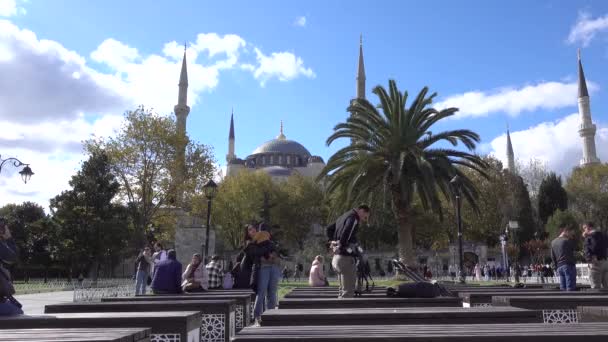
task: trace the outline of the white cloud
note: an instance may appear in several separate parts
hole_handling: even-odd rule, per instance
[[[0,17],[9,17],[14,16],[18,14],[24,15],[26,12],[25,8],[18,6],[17,1],[18,0],[0,0]]]
[[[24,185],[20,179],[16,169],[5,166],[0,177],[0,206],[9,203],[19,203],[28,199],[47,207],[48,199],[68,188],[68,181],[78,168],[83,158],[81,142],[93,136],[111,136],[122,124],[122,112],[141,104],[162,114],[170,114],[177,100],[178,84],[183,53],[183,45],[173,42],[166,43],[159,54],[144,54],[136,48],[116,39],[105,39],[90,55],[90,60],[52,40],[39,39],[34,32],[20,28],[6,20],[0,20],[0,111],[0,126],[4,130],[0,142],[1,158],[16,157],[30,164],[35,173],[30,183]],[[287,53],[272,53],[269,58],[256,48],[256,64],[241,59],[246,52],[247,42],[235,34],[200,33],[187,50],[189,85],[189,105],[194,106],[200,102],[200,93],[213,90],[217,86],[221,72],[230,69],[238,69],[253,73],[260,70],[256,78],[266,80],[275,76],[284,82],[300,75],[313,75],[312,70],[303,68],[301,58],[289,53],[294,69],[272,67],[274,56],[283,56]],[[276,59],[286,64],[284,57]]]
[[[265,83],[272,78],[276,78],[280,81],[285,82],[296,78],[301,75],[310,78],[314,78],[317,76],[311,68],[305,68],[304,65],[303,60],[292,53],[288,52],[274,52],[269,56],[265,55],[257,48],[255,48],[256,57],[259,64],[253,73],[255,78],[260,81],[261,86],[265,86]]]
[[[598,33],[608,30],[608,14],[602,17],[592,18],[590,13],[586,12],[581,12],[576,22],[572,27],[567,38],[567,42],[571,44],[580,43],[584,46],[588,46]]]
[[[295,26],[304,27],[306,26],[306,17],[304,16],[298,16],[294,22],[294,24]]]
[[[454,117],[458,118],[487,116],[492,113],[504,112],[513,117],[527,111],[533,111],[541,109],[545,109],[550,110],[577,105],[577,94],[578,86],[576,82],[565,83],[561,82],[544,82],[533,85],[530,85],[519,88],[505,88],[490,92],[476,91],[467,92],[463,94],[452,95],[437,103],[434,107],[439,108],[455,107],[460,109]],[[589,92],[595,92],[599,87],[595,83],[587,81]]]
[[[511,132],[511,136],[515,157],[525,162],[533,158],[539,159],[547,163],[549,169],[564,175],[569,173],[573,167],[578,166],[582,155],[582,141],[578,133],[579,121],[579,113],[574,113],[554,122],[545,122],[521,131]],[[604,162],[608,161],[608,125],[597,124],[596,147],[599,159]],[[506,165],[506,133],[493,139],[491,143],[492,153]]]

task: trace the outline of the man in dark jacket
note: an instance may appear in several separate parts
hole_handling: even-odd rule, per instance
[[[587,261],[589,263],[591,288],[596,289],[605,288],[603,289],[608,289],[608,262],[607,258],[608,238],[603,232],[596,230],[592,222],[588,222],[582,225],[584,242],[584,254]]]
[[[159,262],[156,266],[156,270],[151,285],[152,289],[155,294],[176,294],[181,293],[182,269],[182,265],[176,259],[176,251],[172,249],[167,252],[167,259]]]
[[[574,234],[572,227],[565,225],[559,227],[560,231],[560,235],[551,242],[551,252],[552,260],[555,265],[560,281],[560,289],[563,291],[576,291],[576,270],[574,253],[575,247],[575,241],[573,240]]]
[[[5,219],[0,217],[0,316],[9,316],[23,314],[20,305],[12,295],[15,293],[10,273],[4,265],[11,265],[17,261],[17,250],[15,242],[12,238],[12,236]]]
[[[335,270],[338,276],[339,282],[339,294],[338,298],[349,298],[354,297],[356,284],[356,266],[355,257],[360,253],[357,238],[357,231],[360,223],[367,221],[370,210],[369,206],[365,205],[360,206],[347,212],[337,219],[335,225],[335,232],[331,244],[334,254],[332,261],[332,266]]]

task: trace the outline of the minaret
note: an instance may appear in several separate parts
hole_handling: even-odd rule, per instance
[[[364,62],[363,56],[362,37],[362,33],[360,36],[360,44],[358,64],[358,68],[356,80],[357,81],[356,90],[356,99],[365,99],[365,84],[366,80]]]
[[[514,174],[516,173],[515,168],[515,164],[514,153],[511,140],[510,135],[509,129],[507,127],[507,168],[510,172]]]
[[[229,148],[228,153],[226,156],[226,160],[229,164],[232,160],[236,159],[235,150],[235,140],[234,125],[233,114],[233,110],[232,110],[229,133]]]
[[[592,123],[590,107],[590,101],[585,78],[581,60],[580,49],[578,51],[578,104],[580,119],[579,134],[583,141],[583,157],[580,162],[580,166],[586,166],[592,164],[596,164],[600,162],[599,158],[597,156],[595,143],[596,125]]]
[[[185,162],[185,151],[187,143],[186,126],[187,117],[190,111],[190,108],[187,104],[187,96],[188,80],[187,71],[186,50],[186,46],[184,46],[184,53],[179,82],[178,104],[174,107],[174,111],[176,118],[176,124],[177,132],[180,138],[178,143],[177,150],[175,177],[176,206],[182,207],[183,203],[183,190],[182,186],[185,180],[185,173],[186,169]]]

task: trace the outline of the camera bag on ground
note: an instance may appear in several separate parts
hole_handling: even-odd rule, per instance
[[[438,285],[433,283],[425,282],[414,282],[412,283],[403,283],[398,285],[396,289],[391,287],[387,288],[387,296],[391,297],[412,298],[434,298],[440,296],[440,291]]]
[[[428,282],[424,277],[398,260],[392,260],[395,269],[403,274],[409,278],[416,283],[422,283],[430,285],[437,289],[439,296],[454,296],[451,292],[441,284]],[[427,288],[431,289],[426,285],[420,285],[419,287],[422,294],[428,295]],[[410,289],[404,288],[405,293],[410,293]],[[397,290],[393,289],[396,293],[399,293],[398,288]],[[409,285],[409,283],[399,285],[405,285]],[[387,290],[387,295],[391,296],[390,295]],[[414,287],[415,291],[418,287]],[[419,297],[422,298],[429,298],[427,297]]]

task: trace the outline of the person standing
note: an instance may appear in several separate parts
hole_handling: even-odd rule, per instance
[[[596,230],[592,222],[588,222],[582,225],[584,242],[584,252],[585,258],[589,264],[590,274],[591,289],[608,289],[608,262],[607,258],[608,238],[603,232]]]
[[[167,259],[161,261],[156,264],[156,269],[152,280],[151,287],[154,294],[178,294],[182,292],[181,286],[182,276],[182,266],[180,262],[176,260],[176,250],[170,249],[167,253]]]
[[[222,288],[223,282],[224,272],[222,267],[220,263],[221,258],[217,255],[211,256],[211,260],[206,266],[208,274],[208,289],[218,289]]]
[[[333,238],[330,244],[334,253],[332,261],[332,266],[335,270],[338,276],[339,282],[339,291],[338,298],[350,298],[354,297],[357,277],[355,257],[360,253],[360,247],[358,246],[357,231],[360,223],[366,222],[369,216],[370,210],[369,206],[365,205],[361,205],[345,213],[336,220]]]
[[[140,254],[136,260],[136,284],[135,295],[145,295],[148,284],[148,278],[150,277],[150,273],[152,262],[152,256],[150,247],[146,246]]]
[[[289,276],[290,272],[287,266],[285,265],[282,271],[283,279],[282,277],[282,282],[289,282]]]
[[[560,231],[560,235],[551,242],[551,252],[552,260],[555,265],[560,281],[560,289],[563,291],[576,291],[576,270],[574,253],[575,247],[575,242],[573,239],[574,235],[572,227],[566,225],[562,225],[559,227]]]
[[[21,309],[21,305],[13,296],[15,292],[10,273],[5,266],[13,264],[17,261],[18,254],[16,245],[13,239],[7,223],[4,218],[0,218],[0,316],[11,316],[24,314]]]
[[[317,255],[313,261],[309,274],[309,285],[312,287],[322,287],[327,286],[326,283],[327,279],[324,273],[323,267],[323,263],[324,259],[321,255]]]
[[[152,257],[153,259],[153,265],[152,272],[154,276],[158,263],[167,259],[167,251],[165,251],[161,243],[157,241],[154,245],[154,249],[155,251]]]

